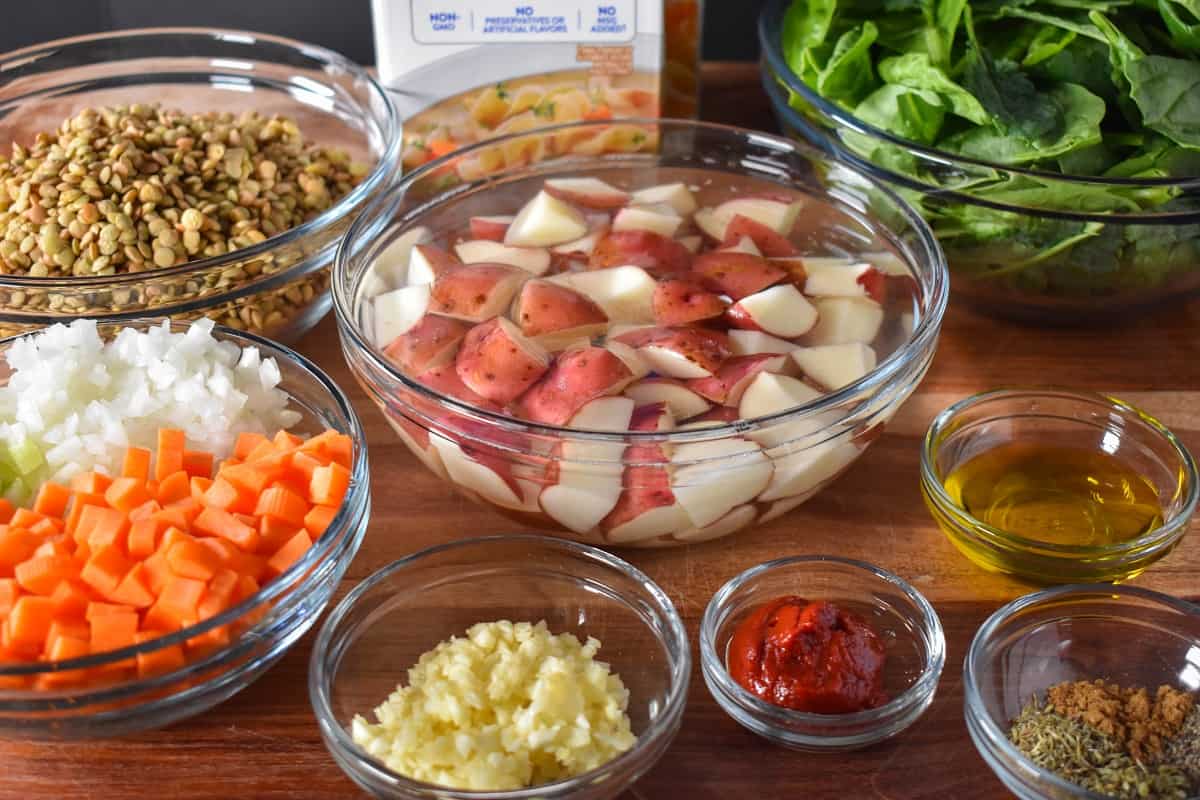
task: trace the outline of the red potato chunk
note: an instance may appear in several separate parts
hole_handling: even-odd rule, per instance
[[[469,229],[471,237],[475,239],[503,242],[507,230],[514,217],[505,215],[506,216],[474,216],[469,219]]]
[[[599,209],[610,209],[619,208],[629,202],[630,197],[628,193],[594,177],[583,177],[579,178],[555,178],[545,180],[544,187],[546,192],[560,199],[586,208]]]
[[[523,418],[547,424],[565,425],[584,405],[594,398],[618,393],[636,377],[625,362],[612,352],[602,347],[589,346],[565,351],[559,355],[545,375],[518,399],[514,406],[515,412]]]
[[[713,374],[729,356],[731,351],[727,336],[721,332],[697,328],[677,327],[650,327],[637,329],[617,336],[614,340],[634,348],[655,373],[668,377],[686,379],[706,377]]]
[[[706,289],[700,281],[688,278],[671,278],[659,282],[653,296],[652,303],[655,319],[661,325],[683,325],[693,322],[720,317],[726,310],[727,304],[719,295]]]
[[[457,257],[434,245],[424,244],[417,244],[412,249],[408,267],[407,282],[411,285],[425,285],[434,283],[438,277],[463,264]]]
[[[508,319],[497,317],[473,327],[466,335],[455,361],[455,369],[462,383],[478,395],[501,405],[506,405],[523,393],[548,370],[548,359],[544,349],[525,337]]]
[[[464,384],[458,375],[454,364],[447,364],[429,369],[417,376],[416,380],[423,385],[432,390],[455,399],[461,402],[486,410],[496,412],[502,410],[499,405],[479,395]]]
[[[479,322],[492,318],[504,312],[521,286],[530,276],[528,272],[517,267],[499,264],[480,263],[454,267],[438,276],[431,289],[430,311],[468,321]]]
[[[715,374],[709,377],[691,380],[684,384],[692,391],[717,404],[736,406],[745,390],[757,375],[763,371],[778,371],[788,359],[783,355],[760,354],[729,358]]]
[[[576,332],[581,336],[589,336],[601,331],[608,322],[608,316],[593,300],[563,285],[535,280],[525,283],[513,308],[513,316],[525,336],[539,336],[567,331]]]
[[[763,290],[785,279],[788,275],[785,271],[774,266],[764,258],[745,253],[714,251],[698,256],[692,264],[692,272],[702,278],[711,286],[737,300]]]
[[[467,323],[447,317],[427,313],[408,331],[397,337],[384,348],[385,354],[405,372],[414,375],[447,363],[453,359],[462,340],[470,328]]]
[[[789,257],[798,254],[798,249],[788,238],[765,225],[744,215],[736,214],[725,227],[725,237],[721,247],[735,246],[744,237],[748,237],[765,257]]]
[[[640,267],[656,277],[687,271],[693,259],[691,252],[679,241],[645,230],[624,230],[620,231],[610,231],[597,242],[589,257],[588,269],[595,270],[618,266],[631,265]]]

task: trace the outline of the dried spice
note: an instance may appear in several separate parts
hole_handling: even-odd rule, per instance
[[[1134,760],[1116,739],[1083,722],[1058,714],[1047,704],[1040,703],[1035,697],[1012,723],[1009,739],[1037,765],[1087,790],[1121,800],[1187,800],[1193,782],[1181,767],[1163,763],[1149,767]]]
[[[1181,729],[1170,741],[1165,748],[1163,762],[1178,764],[1187,773],[1193,784],[1193,793],[1200,793],[1200,705],[1194,704]]]
[[[1111,737],[1137,761],[1150,764],[1158,760],[1165,741],[1176,735],[1195,705],[1192,694],[1166,686],[1160,686],[1152,698],[1146,687],[1125,687],[1101,680],[1064,683],[1050,687],[1046,693],[1047,704],[1059,714],[1082,722]]]

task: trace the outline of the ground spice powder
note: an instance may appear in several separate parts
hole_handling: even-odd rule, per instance
[[[1193,695],[1167,686],[1160,686],[1152,697],[1145,687],[1124,687],[1098,679],[1094,681],[1081,681],[1059,684],[1048,689],[1046,695],[1047,705],[1060,715],[1083,722],[1120,743],[1136,761],[1146,764],[1156,763],[1162,754],[1164,744],[1178,733],[1196,704]]]

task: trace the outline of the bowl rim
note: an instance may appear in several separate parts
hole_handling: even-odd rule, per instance
[[[896,715],[921,705],[936,691],[946,661],[946,640],[940,617],[931,602],[910,583],[894,573],[862,560],[819,554],[778,558],[749,567],[728,580],[711,598],[701,619],[699,647],[704,674],[713,680],[725,695],[757,719],[772,727],[791,722],[829,727],[831,736],[837,729],[866,724],[886,725]],[[717,652],[716,641],[717,627],[733,594],[770,572],[783,568],[834,565],[849,568],[901,592],[917,609],[921,626],[920,636],[927,644],[920,675],[909,687],[876,708],[842,714],[825,714],[800,711],[769,703],[752,694],[732,678],[724,658]]]
[[[175,266],[145,270],[140,272],[98,276],[37,277],[28,275],[0,275],[0,286],[44,290],[112,287],[203,273],[267,254],[279,247],[293,244],[319,231],[327,229],[389,183],[398,167],[402,146],[399,115],[388,93],[369,71],[333,50],[291,38],[245,30],[188,26],[169,26],[117,30],[56,39],[0,54],[0,76],[70,48],[104,42],[114,43],[146,41],[165,36],[182,36],[194,41],[232,42],[248,46],[262,42],[277,46],[345,73],[365,85],[372,102],[363,108],[378,126],[383,149],[373,167],[359,183],[327,209],[311,219],[259,242],[222,255],[193,260]],[[223,62],[220,67],[209,65],[208,73],[236,72],[238,68],[234,62]],[[199,55],[172,58],[206,58]],[[255,67],[252,63],[248,70],[252,75]]]
[[[781,21],[792,0],[768,0],[759,20],[759,36],[763,54],[777,77],[781,79],[787,87],[818,107],[823,112],[835,118],[840,124],[948,163],[955,162],[1005,171],[1037,178],[1114,186],[1180,186],[1200,188],[1200,175],[1178,178],[1150,178],[1140,179],[1082,175],[1024,168],[958,154],[932,147],[901,137],[862,121],[851,113],[822,97],[805,84],[794,72],[782,54],[781,41],[774,33],[772,26]]]
[[[293,349],[256,334],[233,329],[214,323],[212,334],[221,341],[232,341],[240,347],[256,346],[264,356],[291,362],[301,368],[304,375],[328,392],[334,407],[347,421],[347,433],[354,445],[350,485],[345,499],[324,533],[305,554],[284,572],[267,582],[254,594],[219,614],[178,631],[123,648],[66,660],[0,665],[0,677],[34,676],[77,669],[101,667],[181,643],[216,628],[236,621],[248,612],[297,588],[297,580],[326,559],[340,538],[337,533],[352,525],[361,514],[360,506],[369,496],[369,478],[365,432],[349,399],[336,383],[316,364]],[[62,690],[0,689],[0,707],[9,702],[58,698],[66,694],[78,698],[80,691],[99,697],[128,692],[130,686],[169,685],[178,674],[238,646],[241,639],[235,639],[204,659],[188,662],[177,669],[143,678],[139,677],[96,687],[66,687]],[[99,328],[117,331],[128,327],[149,328],[168,323],[173,331],[186,330],[192,322],[151,317],[129,323],[96,323]],[[0,339],[0,359],[14,341],[37,333],[27,333]]]
[[[1092,792],[1035,764],[1013,744],[983,705],[976,675],[977,662],[982,658],[982,650],[998,628],[1018,613],[1034,606],[1050,603],[1064,605],[1073,598],[1107,596],[1113,600],[1121,600],[1123,595],[1150,602],[1192,617],[1200,618],[1200,604],[1150,589],[1125,584],[1081,583],[1049,587],[1012,600],[993,612],[976,631],[964,657],[963,668],[964,714],[972,731],[979,728],[987,746],[1011,762],[1018,763],[1063,793],[1088,800],[1107,800],[1108,796]],[[994,772],[1000,772],[989,760],[985,759]],[[1009,766],[1002,762],[1001,767],[1011,773]],[[976,740],[976,747],[982,749]]]
[[[521,533],[492,535],[459,539],[428,547],[385,565],[363,580],[328,613],[315,641],[309,663],[308,684],[309,695],[319,727],[328,746],[351,759],[355,768],[401,788],[434,796],[469,798],[473,800],[532,800],[536,798],[562,798],[606,773],[617,774],[639,770],[638,762],[643,753],[675,730],[686,706],[692,664],[691,649],[684,623],[670,596],[645,573],[624,559],[593,546],[570,540],[536,534]],[[660,633],[660,639],[677,648],[680,657],[668,662],[670,677],[669,693],[661,711],[644,732],[637,736],[634,746],[598,767],[573,777],[516,790],[484,791],[457,789],[418,781],[393,771],[363,750],[337,721],[331,703],[331,686],[337,672],[326,663],[331,651],[331,642],[346,616],[368,592],[397,573],[429,557],[497,542],[529,544],[564,551],[596,561],[638,583],[653,598],[666,624]],[[340,662],[347,643],[337,653]]]
[[[498,426],[501,430],[601,442],[656,441],[678,443],[724,438],[800,418],[814,417],[845,402],[868,397],[924,357],[935,344],[947,306],[949,291],[949,268],[943,252],[927,223],[907,201],[879,180],[848,163],[812,147],[780,136],[724,124],[667,118],[630,118],[626,119],[564,123],[485,140],[420,166],[375,196],[354,221],[339,244],[335,258],[332,285],[334,308],[345,349],[348,342],[369,360],[372,366],[417,395],[451,409],[467,418]],[[919,247],[930,257],[929,278],[924,283],[914,276],[927,302],[918,324],[905,342],[862,378],[805,404],[768,415],[697,429],[668,431],[605,431],[573,428],[524,420],[477,407],[440,393],[405,375],[368,339],[357,320],[355,312],[361,276],[351,292],[345,288],[345,277],[359,259],[359,240],[378,233],[375,229],[392,225],[391,216],[408,189],[458,159],[520,138],[607,127],[615,124],[689,130],[703,129],[727,137],[749,137],[755,145],[772,147],[823,164],[847,169],[890,202],[914,232]],[[418,218],[432,207],[453,203],[458,193],[453,190],[435,197],[410,214]],[[540,165],[564,165],[574,160],[569,155],[521,168],[534,170],[535,178]],[[914,260],[907,245],[897,238],[892,241],[909,261]],[[892,227],[874,221],[880,232],[895,237]],[[496,176],[487,176],[482,182],[494,181]],[[708,459],[698,459],[687,463],[702,463]],[[375,220],[384,214],[388,218],[381,222]]]
[[[920,481],[930,500],[940,508],[951,510],[968,522],[970,526],[954,525],[957,530],[982,539],[990,545],[1029,551],[1037,550],[1041,559],[1054,560],[1061,556],[1071,558],[1139,554],[1185,534],[1200,499],[1200,473],[1192,453],[1175,434],[1152,415],[1116,397],[1102,393],[1054,386],[1012,386],[996,388],[967,396],[942,410],[931,422],[922,443],[920,458]],[[1132,539],[1105,545],[1075,545],[1051,543],[1014,534],[980,520],[955,503],[945,489],[934,465],[943,439],[955,431],[959,414],[991,401],[1023,397],[1061,399],[1105,408],[1120,415],[1122,419],[1132,419],[1145,425],[1158,439],[1167,442],[1182,464],[1182,502],[1180,508],[1159,526]],[[1008,418],[1010,413],[986,418],[991,421]],[[1069,420],[1073,423],[1084,424],[1081,420]]]

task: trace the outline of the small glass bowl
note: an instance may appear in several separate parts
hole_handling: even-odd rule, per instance
[[[590,546],[534,535],[506,535],[463,540],[427,549],[382,568],[355,588],[326,619],[314,648],[309,672],[309,693],[325,743],[342,770],[362,788],[378,797],[405,800],[558,800],[606,800],[622,793],[659,760],[680,728],[692,662],[684,625],[670,599],[651,579],[625,561]],[[514,791],[484,792],[451,789],[420,782],[395,773],[356,746],[348,731],[355,714],[367,717],[406,677],[406,669],[445,638],[462,635],[474,623],[501,619],[547,623],[552,633],[571,633],[583,640],[592,635],[603,643],[598,657],[619,674],[630,694],[628,711],[637,740],[633,748],[599,768],[570,779]]]
[[[983,759],[1009,790],[1024,800],[1104,800],[1102,795],[1087,791],[1035,765],[1008,740],[1009,725],[1033,696],[1058,683],[1099,678],[1125,685],[1155,687],[1166,685],[1189,692],[1200,691],[1200,606],[1160,593],[1132,586],[1076,585],[1049,588],[1023,597],[1000,608],[980,627],[970,646],[964,664],[965,717],[969,734]]]
[[[700,654],[703,676],[711,694],[726,713],[748,730],[779,745],[802,751],[831,752],[863,748],[894,736],[912,725],[932,703],[945,660],[945,639],[940,619],[931,604],[914,588],[900,577],[864,562],[829,556],[799,556],[766,562],[746,570],[727,582],[710,600],[700,626]],[[785,595],[797,595],[810,600],[829,600],[856,613],[870,624],[883,640],[887,656],[884,687],[892,699],[876,709],[844,714],[820,714],[796,711],[767,703],[746,690],[729,675],[726,656],[730,640],[744,617],[759,605]]]
[[[330,266],[336,245],[360,207],[398,174],[400,146],[398,117],[385,91],[365,69],[329,50],[293,40],[250,32],[191,28],[158,28],[100,33],[45,43],[0,56],[0,152],[7,154],[13,143],[29,143],[37,132],[56,129],[61,122],[86,107],[155,103],[189,112],[228,111],[236,114],[250,110],[293,118],[310,141],[346,151],[352,160],[372,165],[362,180],[328,209],[296,227],[227,254],[194,260],[177,266],[131,273],[61,277],[0,274],[0,336],[15,335],[83,316],[111,322],[155,315],[184,319],[207,317],[229,327],[266,335],[278,341],[296,341],[330,310]]]
[[[1121,581],[1133,578],[1174,549],[1188,529],[1200,492],[1196,462],[1181,441],[1156,419],[1123,402],[1101,394],[1055,389],[1013,389],[996,390],[974,395],[949,406],[934,419],[926,435],[921,456],[921,485],[926,504],[938,525],[954,545],[973,562],[990,571],[1009,573],[1043,584]],[[964,462],[992,448],[1015,441],[1051,441],[1065,446],[1104,450],[1149,479],[1158,490],[1164,524],[1132,540],[1103,546],[1078,546],[1054,544],[1015,535],[976,519],[953,501],[942,484],[947,476]]]
[[[292,431],[310,436],[330,427],[350,436],[354,444],[350,486],[343,505],[326,530],[302,558],[244,602],[208,620],[138,645],[58,663],[0,664],[0,736],[15,739],[30,737],[72,739],[119,736],[164,726],[195,715],[225,701],[260,677],[312,626],[330,599],[362,542],[370,512],[367,451],[364,434],[352,405],[337,385],[314,364],[296,352],[262,338],[216,326],[212,335],[242,347],[257,346],[263,358],[275,358],[282,376],[279,388],[291,395],[291,407],[303,416]],[[117,678],[103,685],[66,685],[53,689],[33,689],[39,678],[78,669],[101,672],[182,643],[188,659],[178,670],[142,677]],[[101,335],[108,339],[124,327],[144,328],[161,324],[161,318],[125,325],[99,325]],[[0,341],[0,386],[8,382],[11,373],[3,356],[12,339]],[[189,323],[175,322],[173,328],[181,330]],[[222,632],[231,629],[241,633],[226,637]],[[228,644],[207,645],[210,639]]]

